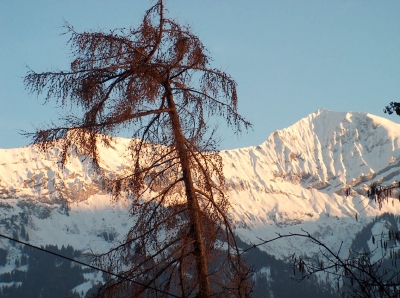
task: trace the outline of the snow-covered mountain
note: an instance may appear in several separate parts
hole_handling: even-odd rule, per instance
[[[400,125],[380,117],[365,113],[342,113],[321,109],[287,128],[273,132],[266,141],[259,146],[232,150],[221,152],[225,163],[226,176],[231,186],[229,192],[238,226],[237,233],[242,237],[253,243],[259,242],[258,237],[269,239],[275,237],[277,233],[299,232],[303,229],[318,236],[333,248],[338,248],[342,239],[348,248],[354,235],[376,216],[386,212],[400,215],[400,203],[384,205],[381,211],[376,204],[365,197],[369,184],[375,181],[386,185],[400,179]],[[288,240],[274,243],[267,248],[269,253],[282,257],[292,251],[291,247],[301,247],[308,252],[318,250],[316,246],[301,246]],[[346,197],[344,190],[351,187],[351,196]]]
[[[385,204],[381,211],[374,202],[365,197],[367,186],[374,180],[387,185],[400,178],[400,125],[380,117],[365,113],[334,112],[321,109],[285,129],[275,131],[260,146],[221,151],[236,231],[240,238],[249,243],[258,243],[262,239],[274,238],[277,233],[299,232],[303,229],[317,237],[333,249],[337,249],[342,240],[345,248],[350,247],[355,236],[377,216],[385,212],[400,214],[400,203]],[[35,245],[70,245],[83,252],[98,253],[106,251],[122,239],[131,225],[132,220],[127,213],[129,202],[122,200],[115,202],[102,189],[100,176],[91,167],[90,159],[76,153],[62,170],[57,164],[59,150],[55,148],[44,154],[39,154],[32,146],[15,149],[0,149],[0,234],[20,237]],[[259,248],[278,258],[284,258],[294,252],[306,254],[316,253],[319,247],[293,238],[277,241]],[[100,153],[103,159],[102,168],[107,172],[118,172],[130,161],[125,152],[130,140],[118,138],[112,148],[101,148]],[[20,250],[7,240],[0,239],[0,246],[9,251],[5,265],[0,267],[0,275],[17,268],[16,261],[20,256]],[[100,280],[102,276],[92,273],[85,276],[86,281],[75,289],[77,293],[86,292],[96,279]],[[344,190],[351,186],[351,195],[346,197]],[[382,225],[381,230],[389,228]]]

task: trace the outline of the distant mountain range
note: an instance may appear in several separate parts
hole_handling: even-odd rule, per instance
[[[246,244],[257,244],[263,239],[273,238],[279,233],[307,231],[336,251],[343,240],[343,254],[353,245],[358,233],[370,234],[378,228],[384,232],[398,223],[388,215],[400,215],[400,202],[384,204],[381,211],[375,202],[365,197],[369,184],[376,182],[388,185],[400,179],[400,125],[380,117],[365,113],[353,112],[337,112],[321,109],[285,129],[275,131],[259,146],[222,151],[227,189],[231,201],[236,233]],[[69,247],[71,256],[105,252],[123,239],[133,220],[128,213],[129,201],[122,199],[116,202],[103,190],[101,175],[95,172],[89,158],[76,152],[72,155],[64,169],[57,165],[59,148],[55,148],[41,155],[32,146],[14,149],[0,149],[0,234],[13,236],[38,246],[52,245],[54,250]],[[0,288],[13,290],[24,285],[30,262],[35,259],[21,246],[0,238]],[[277,241],[259,248],[275,262],[280,262],[293,253],[311,255],[318,252],[318,247],[302,240],[292,238]],[[112,148],[101,148],[103,174],[120,172],[130,162],[126,150],[130,140],[117,138]],[[68,296],[83,297],[96,283],[102,280],[101,274],[89,271],[81,272],[83,278],[71,283]],[[263,277],[265,282],[274,283],[269,263],[258,266],[255,279]],[[268,291],[275,297],[287,297],[271,286]],[[367,239],[364,246],[373,248],[373,243]],[[344,194],[350,188],[350,197]],[[13,270],[19,276],[13,279]]]

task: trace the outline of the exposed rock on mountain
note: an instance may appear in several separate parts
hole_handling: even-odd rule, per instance
[[[232,214],[238,236],[247,243],[258,243],[260,238],[266,239],[275,237],[277,233],[299,232],[303,229],[319,238],[333,249],[337,249],[342,240],[346,249],[352,245],[356,234],[384,212],[400,215],[400,202],[387,204],[380,210],[375,202],[365,197],[368,185],[375,181],[389,185],[400,178],[400,125],[380,117],[364,113],[341,113],[321,109],[287,128],[275,131],[259,146],[222,151],[227,189],[232,205]],[[103,175],[116,175],[125,169],[130,160],[125,152],[130,140],[118,138],[112,148],[101,148],[103,173],[95,173],[89,158],[75,151],[64,169],[57,165],[58,151],[57,147],[45,154],[40,154],[32,147],[13,149],[0,149],[0,234],[15,235],[35,245],[57,245],[61,248],[69,245],[83,253],[97,253],[106,251],[122,239],[134,220],[128,216],[129,201],[124,199],[114,202],[104,189]],[[296,239],[278,241],[259,248],[280,259],[284,258],[295,251],[300,254],[316,253],[319,248]],[[0,268],[0,276],[15,269],[27,270],[20,262],[22,251],[7,241],[0,239],[0,247],[8,251],[5,266]],[[85,292],[95,283],[85,276],[87,285],[78,289]],[[344,190],[351,187],[351,196],[345,196]]]

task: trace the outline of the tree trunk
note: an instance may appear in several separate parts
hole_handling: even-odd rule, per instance
[[[164,84],[168,106],[171,110],[168,112],[170,117],[175,143],[182,168],[182,172],[188,206],[191,231],[194,242],[194,253],[196,262],[199,286],[199,293],[198,297],[207,298],[211,296],[210,285],[208,275],[208,261],[206,256],[204,244],[201,230],[200,209],[194,187],[190,166],[189,156],[185,144],[185,138],[182,132],[180,120],[173,97],[172,90],[170,85],[168,82]]]

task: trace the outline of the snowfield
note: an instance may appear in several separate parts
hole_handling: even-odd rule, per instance
[[[350,247],[355,235],[376,217],[385,212],[400,215],[400,205],[398,201],[383,205],[382,210],[365,196],[369,184],[375,181],[388,185],[400,179],[400,125],[371,114],[355,112],[337,112],[321,109],[289,127],[272,133],[265,142],[258,146],[221,151],[226,179],[227,191],[232,205],[231,214],[235,224],[236,233],[247,243],[259,243],[261,239],[270,239],[276,237],[277,233],[286,234],[307,231],[336,251],[343,240],[343,253]],[[39,154],[35,148],[29,146],[15,149],[0,149],[0,233],[11,236],[13,230],[21,231],[22,225],[29,236],[29,242],[35,245],[70,245],[87,253],[98,253],[107,251],[123,239],[133,221],[128,213],[129,201],[122,199],[115,202],[102,188],[100,175],[94,171],[88,158],[77,153],[73,154],[63,169],[57,163],[59,150],[55,148],[44,154]],[[100,149],[104,173],[118,173],[130,162],[125,152],[130,140],[117,138],[113,147]],[[316,254],[319,248],[301,239],[291,238],[274,242],[259,248],[279,258],[284,258],[295,252],[299,254]],[[8,240],[0,239],[0,247],[12,249]],[[14,264],[15,255],[10,253],[8,263]],[[76,289],[79,293],[87,287],[83,284]],[[351,195],[346,197],[344,191],[351,187]],[[0,270],[13,270],[9,264]],[[381,229],[376,225],[375,232]]]

